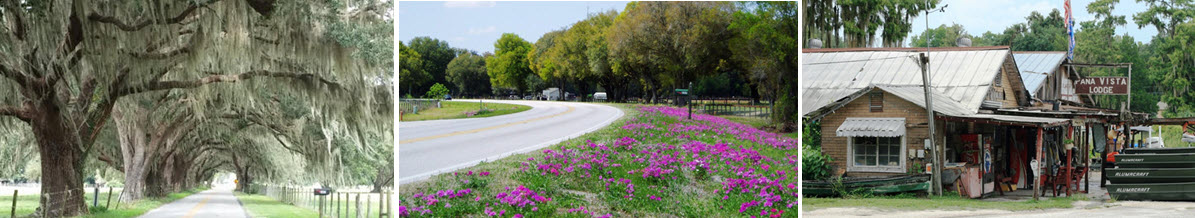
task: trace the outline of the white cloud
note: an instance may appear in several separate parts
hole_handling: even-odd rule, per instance
[[[445,8],[465,8],[486,7],[494,7],[497,3],[494,1],[447,1],[443,3]]]
[[[468,34],[473,35],[488,33],[491,33],[496,31],[496,27],[494,26],[487,26],[489,27],[481,28],[471,28],[468,30]]]

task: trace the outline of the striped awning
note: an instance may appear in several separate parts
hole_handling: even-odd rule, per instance
[[[905,135],[905,118],[847,118],[843,124],[835,131],[837,137],[897,137]]]

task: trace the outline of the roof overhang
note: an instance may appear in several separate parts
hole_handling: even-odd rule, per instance
[[[991,114],[971,114],[967,115],[955,115],[957,116],[939,115],[935,118],[939,120],[964,122],[979,123],[983,123],[997,125],[1030,127],[1039,127],[1044,128],[1062,126],[1069,124],[1071,120],[1069,119],[1051,118],[1009,115]]]
[[[897,137],[905,135],[905,118],[858,118],[852,117],[845,120],[835,132],[836,136],[841,137]]]

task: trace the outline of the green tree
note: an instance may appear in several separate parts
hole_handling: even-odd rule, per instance
[[[411,93],[419,93],[424,92],[429,89],[432,84],[437,83],[452,85],[447,79],[446,69],[449,63],[455,58],[460,51],[449,46],[447,42],[442,40],[424,36],[425,37],[414,37],[409,43],[408,47],[420,55],[422,62],[421,70],[431,77],[425,82],[423,86],[416,86]]]
[[[653,103],[657,100],[657,95],[662,94],[673,88],[686,87],[688,82],[693,82],[700,76],[712,74],[723,60],[728,59],[731,52],[725,42],[733,36],[732,32],[726,30],[731,21],[731,13],[736,10],[733,4],[722,2],[633,2],[616,18],[606,37],[612,59],[613,72],[633,76],[647,86],[645,92],[650,93]]]
[[[928,29],[921,34],[912,36],[910,40],[911,47],[957,47],[956,41],[961,37],[971,38],[972,36],[968,34],[962,25],[956,24],[948,26],[944,24],[936,28]]]
[[[422,87],[424,83],[432,80],[430,75],[424,70],[423,66],[424,62],[421,55],[416,51],[407,46],[400,41],[399,43],[399,77],[400,91],[404,91],[404,93],[409,93],[414,90],[415,87]]]
[[[449,81],[453,82],[458,87],[457,91],[458,95],[464,94],[473,95],[484,95],[491,92],[489,75],[486,73],[485,62],[485,58],[479,55],[472,53],[463,53],[449,63],[447,70]]]
[[[450,92],[443,84],[437,83],[430,88],[428,92],[426,92],[425,97],[426,98],[436,99],[441,98],[446,94],[450,93]]]
[[[494,55],[486,60],[486,67],[492,87],[500,87],[513,88],[519,93],[527,91],[526,77],[532,73],[529,65],[527,56],[532,49],[531,44],[517,35],[512,33],[504,33],[495,43],[495,50]]]
[[[795,2],[760,2],[755,4],[754,11],[741,11],[734,14],[734,21],[728,28],[738,34],[730,40],[734,58],[746,64],[751,79],[758,84],[761,91],[774,97],[773,120],[779,123],[795,123],[798,116],[797,103],[797,77],[799,50],[796,37],[798,36],[797,6]]]

